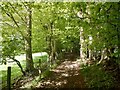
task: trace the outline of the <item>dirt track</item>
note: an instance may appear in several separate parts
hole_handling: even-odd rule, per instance
[[[79,61],[66,61],[62,62],[55,70],[54,68],[51,72],[53,73],[49,76],[51,77],[46,78],[44,81],[40,82],[39,82],[38,86],[35,87],[38,88],[85,88],[85,83],[83,78],[81,74],[80,73],[80,66]]]

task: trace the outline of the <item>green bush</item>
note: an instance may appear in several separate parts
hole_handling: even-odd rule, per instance
[[[109,88],[114,87],[114,80],[112,76],[113,75],[111,75],[104,71],[100,65],[99,66],[97,65],[92,65],[90,66],[84,66],[82,70],[81,71],[84,77],[88,87],[91,88],[98,88],[102,87]]]
[[[46,55],[42,56],[39,56],[35,57],[33,61],[35,66],[35,68],[40,66],[41,63],[47,62],[47,60],[48,56]],[[40,61],[39,62],[39,60],[40,60]]]

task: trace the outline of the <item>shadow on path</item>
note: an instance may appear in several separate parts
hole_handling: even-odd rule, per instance
[[[56,69],[51,70],[52,74],[51,73],[50,77],[47,78],[43,81],[39,82],[38,86],[35,87],[38,88],[85,88],[85,83],[83,78],[81,74],[80,73],[80,65],[79,61],[66,61],[62,62]]]

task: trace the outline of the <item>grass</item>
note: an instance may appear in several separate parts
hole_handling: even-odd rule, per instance
[[[112,76],[112,75],[109,74],[103,70],[101,65],[99,65],[93,64],[95,65],[87,66],[83,66],[83,70],[82,68],[81,72],[83,75],[86,83],[89,89],[90,88],[102,88],[100,87],[105,88],[109,88],[114,87],[114,80]]]
[[[38,56],[34,58],[34,63],[38,63],[39,61],[39,59],[41,59],[43,63],[44,62],[48,59],[46,58],[48,58],[47,55],[43,55],[45,56]]]
[[[48,57],[47,56],[46,54],[45,56],[41,56],[35,57],[33,61],[34,61],[34,64],[35,68],[40,66],[41,63],[47,62]],[[39,61],[40,59],[41,61],[42,62]]]
[[[15,65],[11,67],[11,83],[14,83],[15,79],[21,76],[22,74],[22,73],[19,67],[17,67],[19,66],[15,64]],[[5,87],[6,87],[7,83],[7,71],[0,71],[0,72],[2,75],[2,88]],[[42,61],[46,61],[47,60],[47,56],[46,55],[44,56],[37,57],[33,60],[34,62],[35,68],[38,64],[40,58]],[[23,68],[24,70],[25,68],[25,64],[26,66],[25,61],[24,59],[21,64]]]
[[[21,73],[23,72],[21,72],[19,67],[17,65],[13,65],[15,66],[11,67],[11,83],[14,83],[14,80],[23,74]],[[7,71],[0,71],[0,72],[2,75],[2,87],[5,87],[7,84]],[[22,63],[22,67],[25,68],[25,63],[26,62]]]
[[[22,74],[22,72],[21,72],[19,67],[15,64],[16,65],[12,66],[11,71],[11,83],[13,84],[14,83],[16,78],[20,77]],[[30,82],[30,85],[35,86],[37,85],[40,80],[50,75],[51,74],[50,69],[51,68],[47,69],[40,75],[42,76],[36,76],[35,79]],[[39,65],[39,59],[43,60],[41,62],[41,63],[46,62],[48,58],[46,54],[45,56],[39,56],[35,57],[33,61],[34,63],[35,68],[37,68]],[[7,71],[0,71],[1,74],[2,72],[2,87],[6,87],[7,83]],[[24,70],[25,68],[25,63],[26,63],[24,59],[21,64],[23,68]],[[50,67],[53,68],[54,68],[58,65],[56,64],[54,64]],[[59,61],[56,62],[59,63]],[[28,84],[27,88],[29,86]]]

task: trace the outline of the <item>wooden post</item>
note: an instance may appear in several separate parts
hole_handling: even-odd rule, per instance
[[[41,69],[41,59],[39,59],[39,69]]]
[[[40,75],[40,79],[41,77],[41,72],[42,74],[41,67],[41,59],[39,59],[39,65]]]
[[[7,90],[11,90],[11,67],[8,67],[7,74]]]

